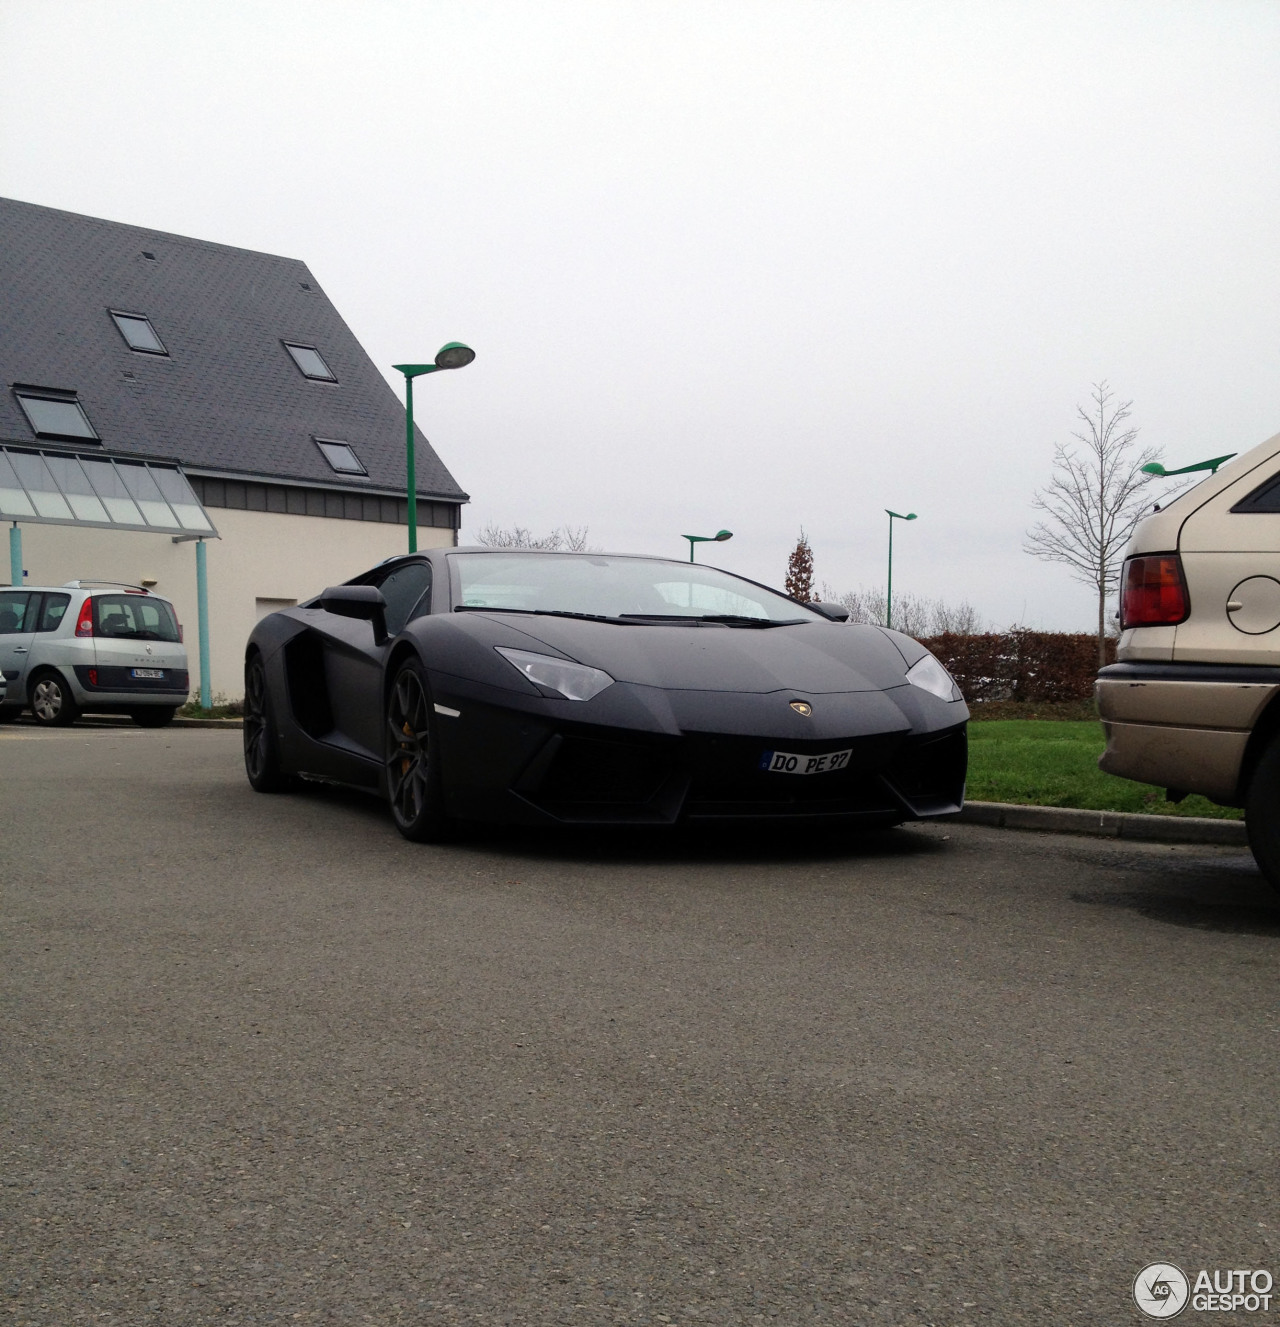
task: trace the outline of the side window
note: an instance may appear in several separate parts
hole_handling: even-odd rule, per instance
[[[33,596],[26,592],[0,592],[0,635],[9,634],[17,634],[31,629],[27,622],[29,604]]]
[[[70,599],[70,595],[49,593],[44,595],[36,627],[36,632],[53,632],[60,626],[67,610]]]
[[[395,569],[377,585],[386,601],[386,622],[388,633],[393,636],[399,633],[412,616],[418,616],[429,609],[429,593],[431,586],[432,576],[430,564],[425,562],[414,562]],[[424,605],[418,612],[414,611],[420,602]]]
[[[1233,513],[1280,513],[1280,474],[1275,474],[1230,508]]]

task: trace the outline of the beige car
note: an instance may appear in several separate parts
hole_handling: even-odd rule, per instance
[[[1116,663],[1100,672],[1096,690],[1108,744],[1098,764],[1109,773],[1166,787],[1172,800],[1197,792],[1221,804],[1245,807],[1250,843],[1264,875],[1280,889],[1280,438],[1279,434],[1229,463],[1139,523],[1126,553],[1121,586],[1121,633]]]

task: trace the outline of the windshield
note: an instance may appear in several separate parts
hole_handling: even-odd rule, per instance
[[[452,554],[458,585],[456,607],[576,615],[634,621],[701,620],[772,624],[812,621],[813,615],[790,599],[711,567],[652,559],[581,554],[516,553],[516,552]]]

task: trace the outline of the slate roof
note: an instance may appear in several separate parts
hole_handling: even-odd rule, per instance
[[[11,390],[15,383],[76,391],[106,451],[176,459],[192,473],[238,475],[307,483],[352,491],[404,493],[404,406],[355,338],[304,262],[0,198],[0,442],[32,443],[35,437]],[[466,496],[418,429],[416,451],[418,494],[439,500],[466,501]],[[126,346],[108,310],[145,314],[168,352],[167,357],[137,352]],[[334,474],[311,437],[348,441],[368,470],[368,478]],[[318,347],[337,379],[336,384],[305,379],[282,344],[284,339]]]

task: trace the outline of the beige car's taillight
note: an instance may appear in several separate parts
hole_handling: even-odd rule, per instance
[[[1128,558],[1124,564],[1120,608],[1122,629],[1148,626],[1175,625],[1186,620],[1190,611],[1189,595],[1179,555],[1174,552]]]

